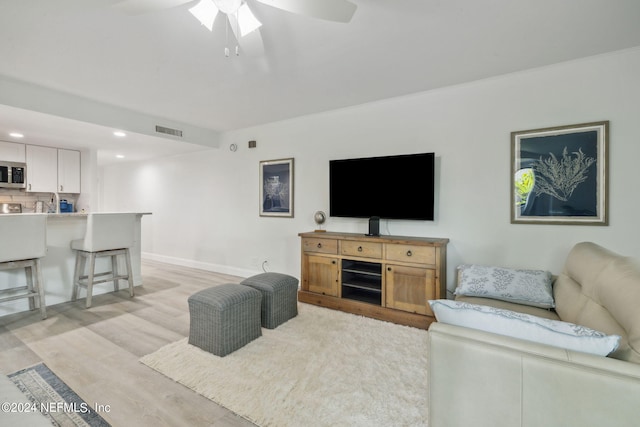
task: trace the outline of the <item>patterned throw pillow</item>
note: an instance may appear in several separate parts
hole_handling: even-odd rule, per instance
[[[511,337],[581,352],[604,356],[608,355],[618,347],[620,339],[619,335],[609,335],[577,324],[542,318],[531,315],[498,308],[448,300],[430,300],[429,302],[438,322],[475,329]]]
[[[550,271],[515,269],[468,264],[458,266],[458,284],[455,294],[459,295],[490,298],[543,308],[554,308],[555,304],[552,291],[552,277]]]

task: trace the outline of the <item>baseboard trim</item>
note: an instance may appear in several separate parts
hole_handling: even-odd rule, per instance
[[[169,256],[146,252],[141,252],[141,258],[143,259],[192,268],[219,273],[242,277],[246,278],[263,272],[261,271],[257,271],[244,269],[222,265],[210,263],[175,257]]]

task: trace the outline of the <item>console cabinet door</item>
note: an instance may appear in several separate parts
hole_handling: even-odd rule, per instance
[[[338,296],[339,266],[338,258],[309,255],[305,255],[306,263],[306,274],[303,275],[309,283],[303,284],[308,286],[308,291],[331,296]]]
[[[428,303],[428,299],[435,299],[435,270],[426,268],[412,267],[396,265],[387,265],[385,270],[386,290],[386,307],[426,315],[433,315]]]

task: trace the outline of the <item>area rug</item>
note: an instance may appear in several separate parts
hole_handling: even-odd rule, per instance
[[[187,338],[165,346],[140,360],[144,364],[260,426],[427,426],[427,335],[426,331],[300,303],[299,315],[273,330],[263,329],[263,336],[225,357],[219,357],[188,344]]]
[[[106,427],[110,426],[95,410],[80,397],[43,363],[16,372],[7,376],[33,404],[33,408],[38,410],[48,417],[54,426],[77,426]]]

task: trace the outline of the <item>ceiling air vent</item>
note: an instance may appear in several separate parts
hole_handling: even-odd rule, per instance
[[[156,125],[155,128],[156,132],[170,135],[180,137],[182,137],[182,131],[177,129],[174,129],[162,126]]]

